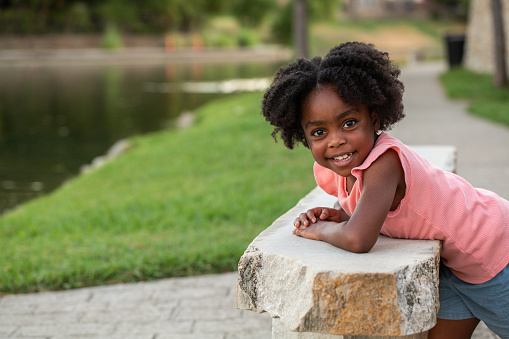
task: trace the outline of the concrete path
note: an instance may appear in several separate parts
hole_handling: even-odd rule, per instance
[[[233,338],[260,339],[271,338],[271,318],[266,314],[236,310],[235,303],[237,273],[224,274],[185,278],[166,279],[154,282],[87,288],[69,291],[7,296],[0,299],[0,338],[61,339],[74,338],[113,339],[220,339]]]
[[[0,338],[62,339],[67,338],[109,339],[113,338],[154,339],[175,338],[182,339],[193,338],[228,339],[232,338],[261,339],[271,338],[271,319],[265,314],[236,310],[235,301],[236,272],[226,274],[184,278],[166,279],[154,282],[87,288],[69,291],[7,296],[0,298]],[[490,189],[509,200],[509,129],[473,117],[465,113],[466,107],[465,103],[446,101],[436,77],[444,67],[440,64],[409,65],[403,72],[403,80],[406,86],[405,98],[407,117],[390,133],[408,144],[453,144],[459,149],[458,172],[476,186]],[[482,323],[474,334],[473,339],[497,339]]]

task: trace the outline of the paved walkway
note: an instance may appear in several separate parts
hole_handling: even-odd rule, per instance
[[[9,296],[0,299],[0,338],[61,339],[89,338],[98,339],[231,339],[271,339],[271,319],[265,314],[236,310],[235,303],[237,273],[226,274],[202,276],[198,277],[166,279],[154,282],[87,288],[69,291]]]
[[[193,338],[228,339],[234,338],[263,339],[271,337],[271,321],[268,315],[235,309],[236,272],[226,274],[185,278],[166,279],[155,282],[88,288],[69,291],[0,297],[0,338],[62,339],[67,338],[109,339],[113,338],[152,339],[176,338],[181,339]],[[506,148],[509,143],[509,129],[473,117],[465,113],[465,103],[446,101],[436,77],[443,68],[440,64],[411,65],[403,70],[403,79],[406,85],[406,94],[405,98],[407,118],[390,133],[408,144],[451,144],[457,146],[459,151],[458,172],[477,186],[488,188],[509,199],[509,155]],[[475,339],[497,338],[481,323],[474,335]]]

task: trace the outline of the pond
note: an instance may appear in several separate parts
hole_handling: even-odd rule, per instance
[[[177,117],[183,112],[192,110],[212,99],[235,94],[227,93],[200,93],[184,91],[182,84],[199,82],[210,85],[214,81],[271,77],[283,62],[271,62],[212,64],[166,64],[134,65],[32,66],[0,67],[0,214],[24,202],[52,191],[65,181],[77,175],[84,164],[88,164],[96,157],[105,153],[118,140],[137,135],[173,127]]]

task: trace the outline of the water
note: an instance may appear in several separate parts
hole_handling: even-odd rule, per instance
[[[131,66],[48,66],[0,67],[0,214],[24,202],[52,191],[65,181],[77,175],[82,165],[90,163],[94,157],[104,154],[118,139],[171,127],[182,112],[192,110],[212,99],[233,94],[210,94],[186,93],[181,91],[153,90],[159,88],[177,88],[180,83],[190,81],[214,81],[238,78],[255,78],[272,76],[281,63],[188,64],[170,64]]]

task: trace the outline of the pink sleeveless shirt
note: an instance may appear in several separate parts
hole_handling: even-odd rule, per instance
[[[390,211],[381,229],[381,233],[393,238],[441,240],[443,245],[441,255],[444,262],[458,278],[470,283],[481,283],[489,280],[509,264],[509,202],[492,192],[482,189],[475,188],[462,178],[452,173],[446,172],[429,162],[398,140],[383,132],[378,138],[374,147],[362,165],[353,169],[352,173],[357,179],[349,195],[346,190],[346,180],[332,171],[315,163],[314,168],[316,182],[326,193],[338,197],[339,203],[348,215],[352,215],[363,189],[363,172],[385,151],[392,149],[398,153],[404,172],[406,187],[405,196],[395,211]]]

